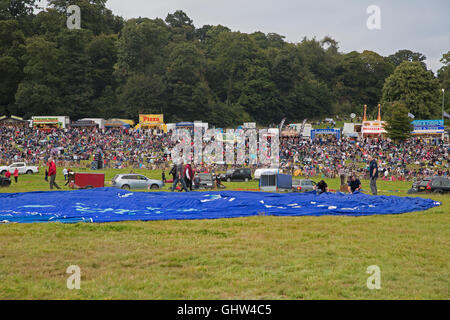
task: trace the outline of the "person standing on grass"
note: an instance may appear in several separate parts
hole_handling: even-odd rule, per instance
[[[52,157],[51,159],[50,157],[48,167],[49,165],[48,175],[50,178],[50,188],[52,191],[54,186],[55,187],[58,189],[62,189],[56,184],[55,180],[56,178],[56,165]]]
[[[373,195],[377,195],[377,187],[376,183],[378,176],[378,168],[376,160],[370,155],[369,154],[368,159],[370,162],[369,166],[370,180],[370,187]]]
[[[13,176],[14,174],[15,183],[19,182],[18,181],[18,177],[19,173],[17,167],[14,171]]]
[[[187,188],[189,188],[190,191],[192,191],[193,174],[193,171],[190,165],[191,164],[186,164],[184,171],[184,177]]]
[[[62,172],[64,176],[65,182],[67,180],[68,176],[68,171],[65,167]]]
[[[165,184],[166,182],[165,169],[163,169],[162,172],[162,180]]]
[[[8,171],[10,170],[6,171],[5,176],[6,178],[10,179],[11,175],[10,171]]]
[[[187,192],[189,192],[189,191],[186,185],[183,175],[183,164],[181,163],[175,165],[175,176],[172,187],[171,191],[173,192],[177,186],[178,182],[181,182],[182,188],[183,189]]]

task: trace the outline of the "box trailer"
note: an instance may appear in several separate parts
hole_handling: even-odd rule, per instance
[[[259,180],[259,187],[260,191],[271,192],[288,192],[292,191],[292,176],[290,175],[275,173],[267,172],[262,174]]]
[[[105,175],[104,173],[76,173],[76,172],[69,175],[70,183],[70,187],[78,189],[93,188],[99,188],[104,187]]]

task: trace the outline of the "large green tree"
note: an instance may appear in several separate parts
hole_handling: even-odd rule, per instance
[[[439,69],[438,72],[438,77],[440,84],[440,88],[445,90],[444,93],[445,93],[445,97],[444,101],[445,105],[444,108],[447,113],[450,114],[450,51],[446,52],[448,53],[445,53],[440,61],[444,66]]]
[[[167,110],[169,113],[169,119],[194,121],[203,118],[207,118],[211,115],[213,99],[210,89],[205,77],[206,60],[202,51],[193,43],[186,42],[181,44],[176,43],[170,46],[170,51],[169,62],[165,76],[167,83]]]
[[[386,119],[385,129],[386,129],[388,137],[396,141],[403,141],[410,138],[412,129],[411,120],[408,116],[408,109],[405,104],[398,102],[394,102],[392,105],[392,111]]]
[[[62,54],[55,43],[45,40],[43,36],[36,36],[26,40],[26,52],[23,57],[25,63],[24,72],[24,78],[19,84],[16,95],[17,114],[21,116],[30,117],[36,115],[54,115],[62,112],[61,87],[62,82],[60,78],[62,71],[62,62],[61,58]]]
[[[68,115],[76,119],[84,117],[95,117],[98,111],[93,107],[92,103],[93,93],[92,63],[88,53],[88,48],[93,36],[91,30],[72,30],[66,29],[60,33],[57,39],[57,43],[61,54],[61,72],[59,76],[61,83],[60,91],[63,110],[64,115]]]
[[[21,18],[28,16],[32,14],[34,9],[37,9],[39,6],[39,0],[0,0],[0,20],[7,20]]]
[[[161,75],[165,72],[165,68],[167,57],[167,45],[169,44],[170,32],[168,27],[162,19],[144,19],[132,19],[127,21],[117,42],[118,58],[116,69],[116,75],[122,80],[137,73],[157,74]]]
[[[338,101],[341,105],[347,103],[356,107],[351,110],[360,112],[361,108],[365,104],[369,106],[369,114],[376,113],[376,107],[381,98],[381,91],[384,85],[386,78],[391,75],[394,70],[394,66],[387,59],[372,51],[365,51],[361,53],[354,51],[343,56],[337,68],[337,73],[335,91]]]
[[[113,15],[111,10],[105,7],[107,0],[49,0],[50,7],[67,16],[67,8],[71,5],[76,5],[80,7],[81,17],[81,28],[92,31],[96,35],[103,33],[107,34],[116,33],[122,29],[124,21],[123,18]]]
[[[386,113],[392,112],[392,108],[388,107],[394,102],[397,101],[405,104],[411,113],[418,119],[430,119],[438,117],[439,113],[439,98],[440,96],[439,83],[431,71],[425,71],[420,62],[412,62],[404,61],[401,65],[397,67],[392,75],[386,79],[382,92],[381,104],[386,107]]]
[[[15,111],[15,96],[19,84],[23,77],[23,68],[24,66],[22,58],[24,51],[25,36],[19,28],[19,22],[14,20],[6,20],[4,21],[0,21],[0,75],[0,114],[10,113]]]
[[[426,64],[423,62],[426,60],[426,56],[421,53],[417,52],[414,52],[410,50],[403,49],[398,51],[394,54],[388,56],[388,58],[392,64],[394,64],[395,67],[399,66],[402,62],[406,61],[413,62],[420,62],[422,66],[426,69]]]

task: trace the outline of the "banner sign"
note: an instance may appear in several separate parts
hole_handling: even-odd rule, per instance
[[[362,134],[381,134],[386,133],[386,131],[384,127],[384,121],[366,121],[364,122],[363,123],[362,128],[361,130]]]
[[[416,120],[411,122],[413,129],[412,134],[440,134],[444,133],[444,121],[442,120]]]
[[[140,114],[139,117],[139,121],[141,125],[152,125],[163,124],[164,122],[163,118],[163,114]]]
[[[37,119],[33,119],[33,123],[38,124],[51,124],[58,123],[60,122],[58,118],[35,118]]]
[[[316,130],[311,130],[311,139],[314,140],[316,135],[319,134],[326,134],[335,135],[338,140],[340,139],[340,135],[341,135],[340,129],[314,129]]]

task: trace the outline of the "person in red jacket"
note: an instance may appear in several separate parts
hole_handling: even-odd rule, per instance
[[[191,191],[192,191],[192,187],[194,176],[194,174],[192,168],[190,164],[186,164],[185,168],[184,169],[184,177],[186,185],[190,190]]]
[[[54,158],[49,158],[48,167],[49,165],[48,174],[49,178],[50,176],[50,189],[53,190],[53,186],[54,186],[58,189],[62,189],[56,184],[55,180],[56,178],[56,165],[53,159]]]
[[[19,182],[18,181],[18,177],[19,173],[17,167],[14,171],[13,176],[14,174],[15,183]]]
[[[10,179],[11,175],[12,174],[8,171],[6,171],[5,176],[6,178]]]

